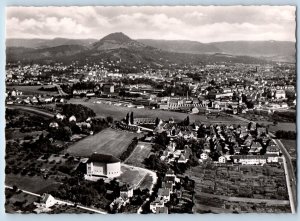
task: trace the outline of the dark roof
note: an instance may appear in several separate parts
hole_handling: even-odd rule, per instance
[[[117,158],[111,155],[103,154],[96,153],[92,154],[88,161],[89,162],[93,162],[110,163],[114,163],[119,162],[121,161]]]

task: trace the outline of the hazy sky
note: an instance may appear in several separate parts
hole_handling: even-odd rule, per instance
[[[102,6],[98,7],[7,7],[6,33],[8,38],[52,38],[56,37],[77,38],[94,38],[99,39],[108,34],[114,32],[122,32],[134,39],[141,38],[156,39],[193,40],[203,42],[225,41],[236,40],[282,40],[295,41],[295,7],[291,6],[175,6],[157,6],[155,7],[147,6],[139,7]]]

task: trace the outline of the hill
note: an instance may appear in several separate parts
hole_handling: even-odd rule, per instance
[[[137,40],[144,44],[164,50],[181,53],[204,54],[224,53],[225,54],[237,55],[257,57],[261,57],[269,60],[280,61],[295,62],[296,46],[295,42],[283,41],[230,41],[224,42],[202,43],[195,41],[180,40],[176,41],[172,40],[160,40],[142,39]]]
[[[212,54],[182,53],[164,50],[144,44],[144,43],[134,40],[122,33],[119,32],[110,34],[95,42],[87,46],[77,45],[62,45],[54,47],[43,48],[39,49],[14,47],[7,47],[7,62],[14,63],[19,61],[23,63],[34,63],[49,64],[57,62],[62,62],[66,64],[69,64],[76,61],[80,64],[107,62],[118,61],[120,69],[125,72],[137,71],[146,66],[151,67],[170,67],[170,65],[202,64],[215,63],[262,63],[267,62],[262,59],[245,56],[240,56],[217,53]]]
[[[138,41],[146,45],[147,45],[164,50],[169,51],[181,53],[203,54],[207,54],[206,53],[210,54],[220,52],[218,48],[213,45],[201,43],[196,41],[178,40],[161,40],[143,39],[139,39],[136,41]]]
[[[13,39],[7,39],[6,42],[6,47],[16,47],[33,48],[37,49],[53,47],[64,45],[76,45],[87,46],[97,41],[96,39],[72,39],[64,38],[44,39],[21,39],[15,38]]]

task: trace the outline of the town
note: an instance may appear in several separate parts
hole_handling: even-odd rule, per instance
[[[297,206],[297,141],[296,120],[297,116],[296,19],[296,7],[292,5],[230,5],[142,6],[64,6],[34,7],[10,6],[6,8],[5,65],[3,72],[5,77],[5,170],[5,212],[16,214],[195,214],[243,214],[250,213],[295,214]]]
[[[59,212],[63,206],[69,207],[67,211],[79,211],[105,213],[127,212],[150,213],[237,212],[287,212],[291,211],[286,178],[295,183],[295,178],[286,177],[286,160],[292,159],[292,171],[295,171],[295,154],[296,144],[290,145],[290,140],[295,140],[295,131],[281,129],[282,125],[292,125],[296,118],[295,106],[295,66],[290,64],[260,65],[207,65],[155,70],[145,68],[143,72],[128,74],[120,74],[113,63],[104,63],[101,67],[96,65],[80,67],[57,64],[53,66],[41,65],[8,65],[6,102],[7,138],[6,172],[8,189],[7,208],[12,206],[24,212]],[[40,187],[49,187],[46,192],[33,189],[40,197],[19,202],[9,199],[18,193],[18,188],[27,190],[26,183],[17,182],[19,176],[40,183]],[[283,147],[286,142],[289,146]]]

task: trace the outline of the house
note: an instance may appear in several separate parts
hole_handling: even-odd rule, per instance
[[[129,195],[122,193],[120,193],[120,196],[113,201],[110,205],[110,209],[116,208],[118,210],[123,206],[124,206],[129,203],[130,199],[131,198],[127,196]]]
[[[192,114],[198,114],[199,113],[199,109],[197,107],[193,107],[195,108],[192,108],[191,112],[192,110]]]
[[[208,158],[208,154],[206,153],[202,153],[200,156],[201,159],[203,160],[207,160]]]
[[[69,122],[73,122],[72,121],[76,122],[76,118],[73,114],[69,119]]]
[[[166,206],[162,207],[159,207],[157,208],[155,213],[158,214],[168,214],[168,207],[164,207]]]
[[[158,197],[159,197],[164,200],[165,203],[169,201],[170,199],[170,190],[165,188],[159,188],[158,191]]]
[[[45,208],[49,208],[55,205],[57,202],[56,200],[52,195],[44,193],[42,196],[40,203],[41,206]]]
[[[265,154],[266,157],[267,155],[267,162],[270,163],[278,163],[279,162],[279,158],[281,158],[276,154]]]
[[[157,213],[156,212],[159,208],[163,208],[164,206],[164,201],[161,197],[157,197],[154,201],[150,203],[150,209],[153,213]]]
[[[227,162],[227,158],[225,156],[221,156],[218,158],[218,162],[221,163],[226,163]]]
[[[184,164],[188,162],[188,158],[187,158],[182,154],[181,154],[178,160],[178,163],[184,163]]]
[[[49,125],[49,127],[54,128],[56,128],[56,130],[59,126],[57,122],[51,122]]]
[[[267,163],[267,159],[268,157],[264,155],[234,155],[233,157],[232,155],[233,162],[237,164],[248,165],[261,165]]]
[[[275,98],[278,99],[285,99],[286,98],[286,94],[284,90],[276,90],[275,93]]]
[[[121,194],[126,195],[130,198],[133,197],[133,187],[127,186],[129,185],[124,185],[120,187],[120,196]]]
[[[106,93],[114,93],[114,85],[112,84],[104,84],[103,87],[103,92]]]
[[[87,171],[85,177],[87,179],[92,179],[96,180],[102,177],[112,178],[120,176],[121,170],[120,160],[117,158],[111,155],[94,153],[89,159],[86,164]]]
[[[56,118],[60,120],[64,120],[64,119],[66,116],[59,113],[57,115],[56,113]]]

